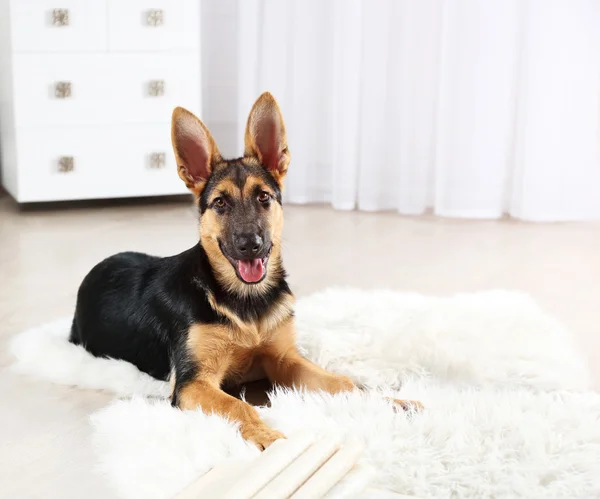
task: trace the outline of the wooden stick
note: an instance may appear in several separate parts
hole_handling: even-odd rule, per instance
[[[216,498],[223,497],[225,492],[229,489],[231,482],[231,476],[241,475],[245,471],[251,462],[247,461],[231,461],[218,465],[199,478],[192,482],[175,496],[176,499],[198,499],[204,497]]]
[[[223,496],[229,499],[249,499],[252,497],[271,481],[284,469],[308,448],[314,441],[316,437],[315,433],[302,431],[290,436],[288,439],[276,441],[248,466],[244,472],[232,484]]]
[[[294,499],[311,499],[324,497],[352,468],[357,462],[363,452],[364,448],[363,444],[357,439],[353,439],[347,443],[318,469],[291,497]]]
[[[261,499],[288,498],[340,448],[340,440],[328,437],[314,443],[284,469],[257,494],[253,499]]]
[[[341,448],[339,439],[327,437],[315,442],[316,435],[309,432],[299,432],[284,440],[278,440],[257,457],[251,460],[230,461],[219,465],[189,485],[176,496],[177,499],[199,499],[203,497],[233,499],[282,499],[292,497],[296,499],[311,499],[323,497],[332,487],[342,479],[358,460],[363,450],[362,444],[358,440],[350,441]]]

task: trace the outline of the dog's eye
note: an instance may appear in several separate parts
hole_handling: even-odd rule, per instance
[[[262,202],[263,203],[267,202],[270,198],[270,196],[268,192],[262,191],[258,196],[258,201]]]
[[[215,207],[220,208],[224,208],[226,204],[224,199],[222,197],[218,197],[214,199],[213,204]]]

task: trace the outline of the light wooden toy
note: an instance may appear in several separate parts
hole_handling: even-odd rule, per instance
[[[191,484],[177,495],[176,499],[199,499],[203,498],[218,499],[318,499],[324,497],[354,466],[363,452],[363,445],[357,440],[349,440],[343,444],[340,440],[330,437],[318,438],[315,434],[308,432],[299,432],[284,440],[278,440],[252,461],[244,461],[228,462],[216,467]]]

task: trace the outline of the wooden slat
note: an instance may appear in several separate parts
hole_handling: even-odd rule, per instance
[[[340,440],[335,438],[327,437],[315,442],[283,470],[258,493],[254,499],[281,499],[288,498],[340,448]]]
[[[293,499],[311,499],[324,497],[352,468],[357,462],[363,452],[364,448],[363,444],[358,440],[351,440],[344,445],[313,474],[308,479],[292,496]]]
[[[316,437],[314,433],[302,431],[292,435],[288,438],[284,440],[279,440],[275,442],[268,448],[254,461],[245,470],[232,484],[223,497],[230,499],[249,499],[256,494],[310,446],[314,442]]]

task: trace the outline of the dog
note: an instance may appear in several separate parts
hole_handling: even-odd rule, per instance
[[[244,157],[231,160],[224,159],[207,127],[193,114],[180,107],[173,110],[171,132],[179,176],[193,194],[199,213],[199,243],[178,255],[162,258],[134,252],[119,253],[97,264],[83,280],[79,288],[70,337],[72,343],[82,346],[94,356],[126,360],[157,379],[170,381],[172,388],[171,404],[181,409],[197,409],[218,414],[238,423],[241,435],[262,449],[285,436],[263,423],[254,407],[222,390],[223,384],[239,384],[262,377],[279,386],[336,393],[357,388],[349,377],[328,372],[302,356],[296,346],[294,326],[294,297],[287,283],[281,255],[283,219],[282,190],[290,159],[284,122],[277,101],[266,91],[253,105],[246,124]],[[395,401],[405,409],[421,406],[417,402]]]

